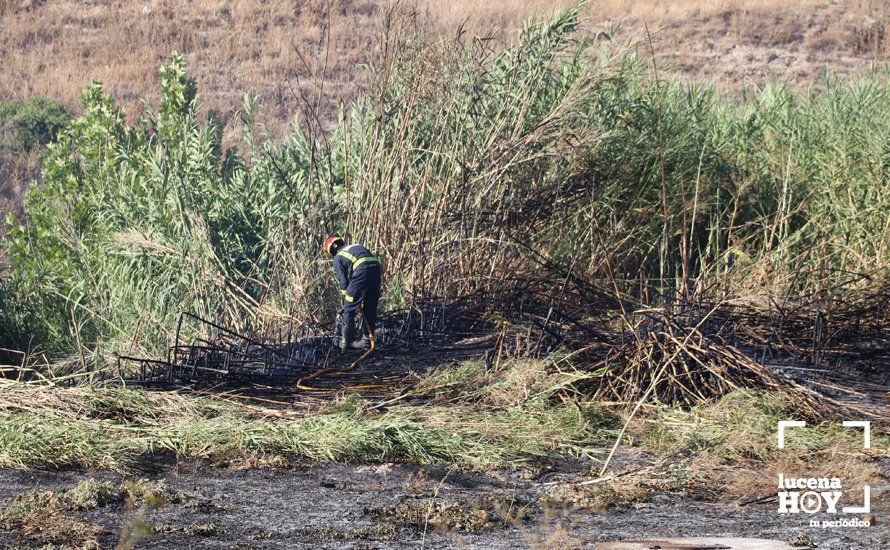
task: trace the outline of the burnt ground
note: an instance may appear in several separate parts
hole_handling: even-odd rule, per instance
[[[397,548],[422,546],[432,548],[592,547],[599,541],[653,536],[742,536],[782,540],[809,539],[816,548],[874,549],[887,547],[887,531],[883,523],[890,515],[887,484],[873,488],[873,512],[877,518],[877,526],[857,528],[807,528],[808,519],[835,519],[826,515],[783,517],[776,512],[774,502],[745,505],[724,501],[702,501],[670,494],[657,494],[646,500],[596,512],[545,503],[541,496],[553,480],[570,481],[591,473],[592,462],[559,461],[533,476],[523,472],[466,473],[442,465],[364,464],[317,463],[292,470],[224,470],[193,462],[168,465],[156,472],[129,477],[162,479],[182,497],[179,502],[162,503],[144,512],[143,521],[154,530],[136,542],[137,548]],[[0,470],[0,505],[6,504],[12,497],[36,489],[64,490],[87,478],[117,482],[123,477],[105,472]],[[80,512],[78,518],[101,525],[105,531],[100,540],[102,548],[117,546],[122,526],[131,524],[137,512],[119,503]],[[0,531],[0,544],[4,547],[34,547],[36,543],[18,538],[15,533]],[[773,481],[765,481],[764,493],[775,491]]]
[[[267,377],[209,376],[158,383],[129,379],[128,384],[159,390],[170,389],[209,395],[222,395],[266,406],[311,411],[339,394],[358,394],[370,401],[386,401],[409,390],[423,376],[438,368],[454,365],[467,360],[483,360],[490,364],[495,361],[500,344],[522,356],[524,331],[510,331],[503,335],[490,331],[443,330],[413,335],[410,343],[394,334],[398,332],[389,327],[375,350],[368,354],[354,350],[343,353],[336,348],[336,337],[326,336],[310,338],[313,349],[311,365],[282,376]],[[838,353],[826,360],[811,362],[809,358],[785,355],[766,363],[780,377],[806,387],[834,401],[831,405],[887,427],[885,410],[890,389],[890,358],[884,350],[884,357],[864,360]],[[749,355],[756,356],[761,352],[751,349]]]
[[[358,394],[369,401],[382,403],[408,392],[417,381],[437,368],[446,367],[468,360],[481,360],[492,361],[498,334],[485,334],[468,338],[463,335],[418,340],[409,347],[402,342],[385,342],[366,357],[363,351],[351,350],[345,353],[340,352],[331,339],[318,346],[317,365],[282,378],[236,380],[232,379],[210,379],[170,385],[144,385],[154,389],[172,389],[204,395],[226,396],[243,403],[302,412],[308,414],[327,404],[338,395]],[[416,401],[412,398],[405,403]]]
[[[74,519],[102,526],[101,547],[173,548],[437,548],[594,547],[597,542],[647,537],[723,536],[808,541],[813,548],[873,549],[890,547],[885,523],[890,516],[890,459],[881,459],[882,481],[872,487],[872,511],[877,521],[873,527],[808,527],[809,520],[832,520],[849,516],[824,514],[783,516],[776,511],[776,480],[766,474],[756,493],[766,498],[739,502],[719,493],[719,479],[712,490],[694,492],[669,490],[634,498],[594,502],[552,496],[557,485],[595,479],[599,466],[591,460],[538,460],[519,471],[465,472],[448,465],[306,463],[294,469],[225,470],[197,461],[143,463],[144,472],[123,476],[114,473],[77,470],[33,471],[0,470],[0,509],[17,496],[36,489],[59,491],[70,489],[85,479],[118,482],[140,479],[162,480],[179,498],[135,510],[120,501],[71,514]],[[334,373],[303,382],[319,391],[295,390],[293,384],[243,387],[243,398],[277,401],[283,406],[310,409],[339,392],[357,392],[372,400],[387,400],[436,366],[489,356],[497,341],[489,335],[421,345],[409,353],[397,346],[385,346],[344,375]],[[777,370],[826,394],[846,401],[852,394],[861,410],[886,411],[887,370],[840,372],[776,365]],[[0,528],[0,547],[39,547],[41,542]],[[612,462],[618,471],[633,471],[653,464],[652,457],[622,456]],[[358,353],[323,360],[336,371],[353,361]],[[146,525],[137,539],[121,540],[121,532],[141,521]],[[838,391],[852,382],[861,392]],[[211,389],[239,393],[235,387]]]
[[[118,362],[118,371],[105,381],[112,384],[119,383],[118,374],[123,375],[127,384],[153,389],[201,390],[218,391],[243,390],[247,393],[269,393],[300,398],[333,391],[358,392],[370,399],[399,391],[413,376],[427,373],[435,368],[486,357],[493,353],[503,338],[527,341],[524,330],[512,329],[501,332],[478,318],[480,312],[462,305],[418,302],[415,307],[386,313],[378,319],[374,348],[339,350],[339,321],[321,324],[276,327],[245,335],[185,310],[180,317],[202,328],[199,335],[189,338],[177,336],[166,358],[121,356]],[[363,335],[364,329],[358,325],[359,335]]]

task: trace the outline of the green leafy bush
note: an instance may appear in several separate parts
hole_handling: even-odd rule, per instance
[[[0,149],[17,152],[30,152],[36,148],[52,142],[69,121],[71,117],[60,103],[51,99],[40,97],[35,97],[27,101],[0,101]]]

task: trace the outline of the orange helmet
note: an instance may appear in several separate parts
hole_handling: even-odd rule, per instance
[[[338,249],[345,244],[343,240],[339,235],[334,234],[329,236],[324,243],[323,247],[326,252],[331,255],[335,255]]]

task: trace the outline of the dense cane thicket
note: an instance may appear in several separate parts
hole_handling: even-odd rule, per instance
[[[300,123],[284,141],[259,143],[254,137],[255,102],[246,97],[242,114],[244,144],[224,150],[221,124],[199,116],[197,85],[176,53],[160,71],[161,103],[132,127],[98,82],[83,92],[83,114],[59,134],[43,165],[44,183],[28,193],[25,225],[10,227],[7,242],[11,272],[0,296],[9,337],[57,356],[76,356],[79,362],[101,361],[115,351],[158,353],[166,345],[180,309],[189,309],[243,329],[279,319],[318,320],[330,315],[337,298],[319,242],[332,230],[369,245],[383,258],[386,274],[384,307],[399,307],[412,298],[490,292],[546,263],[645,303],[673,293],[811,293],[842,283],[886,285],[890,221],[890,106],[884,73],[853,81],[831,82],[819,96],[798,95],[779,83],[732,100],[703,85],[688,85],[650,71],[645,63],[601,37],[588,41],[577,34],[578,14],[575,10],[527,25],[513,45],[493,51],[482,40],[431,44],[422,37],[393,31],[365,96],[343,110],[335,131],[324,134]]]

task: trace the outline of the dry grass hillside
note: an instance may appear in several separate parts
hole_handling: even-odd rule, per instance
[[[569,0],[453,0],[447,3],[435,0],[197,0],[186,2],[167,0],[122,1],[118,0],[0,0],[0,100],[27,100],[39,95],[58,100],[73,114],[79,110],[79,95],[90,79],[99,78],[134,120],[145,104],[158,101],[157,69],[173,49],[184,53],[191,73],[198,77],[202,106],[215,111],[223,122],[232,117],[246,92],[262,98],[260,121],[269,136],[284,134],[302,107],[310,104],[330,122],[339,104],[353,98],[362,87],[362,68],[380,50],[388,16],[398,10],[433,37],[462,30],[499,39],[510,38],[531,14],[549,15],[555,10],[574,3]],[[634,43],[647,58],[654,51],[658,68],[717,83],[729,91],[756,86],[773,76],[803,87],[818,86],[826,70],[839,74],[863,72],[873,64],[886,64],[888,51],[888,0],[591,0],[586,9],[591,33],[609,29],[619,41]],[[0,200],[5,211],[15,206],[36,171],[37,157],[6,153],[0,156]]]
[[[2,1],[3,22],[0,85],[0,98],[24,98],[41,95],[60,99],[70,109],[77,110],[79,94],[91,78],[101,80],[133,118],[141,108],[143,98],[157,98],[156,71],[173,49],[184,53],[193,74],[198,75],[203,103],[225,115],[237,107],[246,91],[263,97],[273,134],[289,123],[300,91],[322,92],[325,111],[354,96],[360,85],[361,68],[379,48],[384,21],[392,9],[416,12],[418,25],[450,30],[469,19],[474,32],[491,32],[499,39],[519,28],[524,20],[535,12],[547,13],[570,2],[492,0],[479,10],[469,2],[445,3],[434,2],[394,3],[376,0],[200,0],[188,2],[157,0],[134,2],[108,0],[76,1],[34,1]]]
[[[757,86],[772,76],[803,87],[814,85],[817,89],[826,71],[836,74],[860,73],[874,64],[886,64],[889,51],[887,35],[890,30],[890,0],[786,0],[779,2],[768,0],[630,0],[596,0],[592,7],[600,18],[626,18],[626,29],[639,36],[644,23],[652,34],[654,48],[659,61],[688,76],[715,81],[737,91],[743,86]]]
[[[324,80],[323,96],[329,108],[354,95],[361,69],[378,47],[382,22],[393,5],[385,0],[198,0],[194,1],[146,0],[139,2],[108,0],[1,0],[0,98],[26,99],[37,94],[59,99],[69,108],[76,111],[80,92],[91,78],[99,78],[132,115],[140,110],[143,98],[156,99],[156,69],[172,50],[182,51],[199,80],[203,102],[225,115],[236,107],[245,91],[261,95],[267,105],[267,121],[276,134],[294,115],[294,94]],[[722,81],[731,87],[759,84],[770,74],[804,84],[818,79],[825,69],[841,72],[864,70],[872,61],[886,62],[889,0],[794,0],[778,2],[767,0],[592,0],[587,11],[594,27],[620,21],[621,38],[640,38],[648,25],[659,61],[689,75]],[[512,35],[525,19],[535,13],[547,14],[572,2],[564,0],[516,0],[456,1],[414,0],[399,3],[399,8],[417,11],[419,23],[436,32],[452,33],[463,22],[473,31],[501,37]]]

